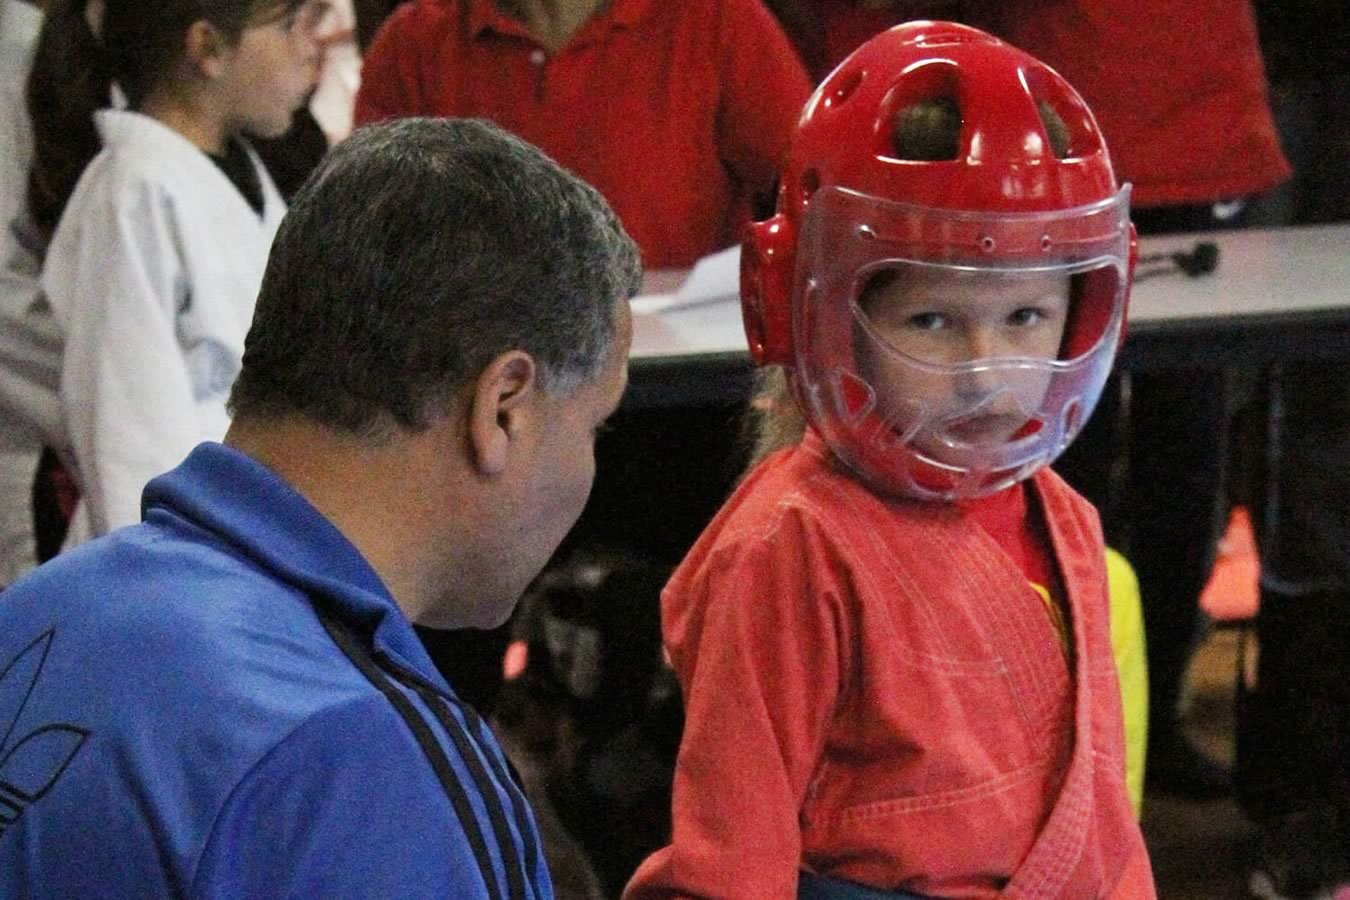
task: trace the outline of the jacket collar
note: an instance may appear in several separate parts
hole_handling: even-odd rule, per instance
[[[275,578],[305,593],[315,607],[331,612],[366,638],[374,651],[390,657],[443,691],[449,691],[409,622],[374,569],[338,529],[276,473],[240,451],[217,443],[201,443],[179,467],[149,482],[142,496],[142,516],[150,523],[188,523],[253,561]]]

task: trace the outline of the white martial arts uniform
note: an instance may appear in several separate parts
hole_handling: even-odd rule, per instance
[[[264,214],[260,217],[215,162],[181,135],[153,119],[133,112],[103,109],[95,117],[105,147],[85,170],[53,237],[43,269],[42,285],[65,339],[61,371],[62,414],[69,439],[68,458],[83,494],[66,546],[140,520],[140,495],[147,480],[176,466],[200,440],[221,440],[229,424],[224,403],[237,372],[271,242],[284,211],[283,201],[256,156],[252,159],[264,192]]]
[[[25,91],[42,14],[36,7],[18,0],[0,0],[0,588],[15,580],[35,564],[31,488],[43,439],[35,420],[57,423],[56,373],[60,343],[51,319],[40,313],[35,324],[29,321],[37,300],[38,255],[15,239],[15,229],[24,230],[28,173],[32,155],[32,134],[25,103]]]

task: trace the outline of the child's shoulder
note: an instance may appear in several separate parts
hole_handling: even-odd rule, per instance
[[[111,188],[141,191],[165,190],[179,184],[195,181],[210,173],[215,165],[206,154],[180,133],[149,116],[127,110],[101,110],[95,115],[103,147],[86,169],[87,180],[105,184]]]
[[[231,185],[208,155],[176,131],[147,116],[126,110],[101,110],[97,119],[104,146],[84,169],[61,222],[91,216],[101,222],[110,214],[139,218],[187,215],[180,209],[214,210]],[[254,165],[265,175],[255,158]]]
[[[778,451],[758,464],[736,489],[676,569],[663,592],[663,620],[668,646],[676,636],[698,628],[706,609],[794,603],[802,592],[783,585],[829,582],[840,589],[833,591],[809,591],[812,597],[828,593],[842,600],[851,573],[863,562],[856,550],[858,526],[852,523],[855,512],[848,500],[851,480],[825,459],[800,446]]]
[[[780,554],[806,551],[848,558],[857,544],[900,530],[909,530],[924,519],[908,506],[881,498],[856,479],[819,442],[807,441],[767,457],[749,473],[703,534],[694,550],[713,555]]]
[[[776,452],[766,458],[751,470],[724,507],[725,518],[724,529],[734,533],[746,529],[777,528],[786,516],[809,520],[826,520],[848,503],[857,486],[821,448],[805,442]]]

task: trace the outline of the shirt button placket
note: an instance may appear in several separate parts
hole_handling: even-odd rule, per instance
[[[535,47],[528,54],[529,60],[535,71],[535,101],[541,103],[545,100],[548,63],[548,55],[543,48]]]

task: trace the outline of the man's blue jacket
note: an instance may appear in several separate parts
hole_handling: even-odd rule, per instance
[[[177,469],[149,483],[143,501],[145,521],[64,555],[0,594],[0,898],[174,897],[203,898],[551,898],[552,892],[533,817],[485,723],[453,695],[375,572],[338,530],[270,470],[231,448],[204,443]]]

